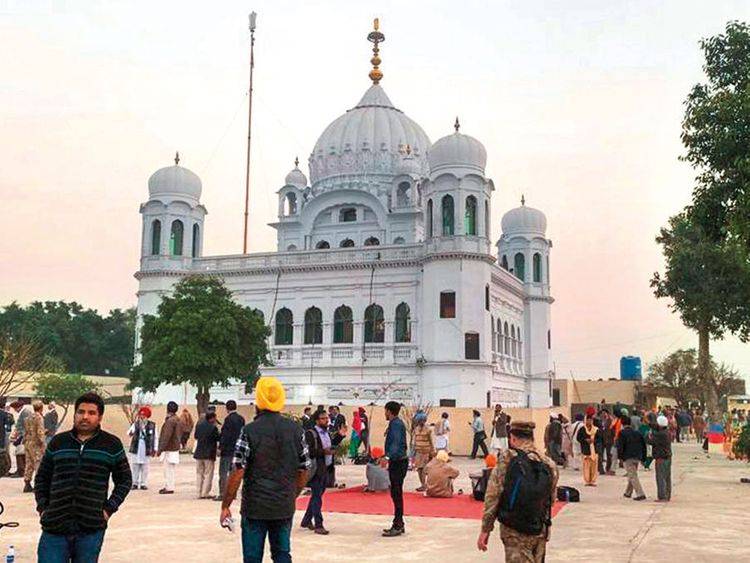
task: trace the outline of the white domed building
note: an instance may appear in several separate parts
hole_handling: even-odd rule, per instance
[[[158,171],[148,180],[149,200],[140,207],[143,221],[141,266],[139,272],[138,315],[154,314],[162,298],[181,277],[203,273],[220,274],[240,302],[261,311],[272,330],[269,345],[274,365],[262,370],[283,380],[291,404],[359,404],[395,400],[446,406],[481,407],[499,402],[508,407],[545,407],[551,405],[550,318],[549,252],[552,244],[546,237],[546,218],[542,212],[522,204],[501,217],[502,233],[494,255],[490,238],[494,184],[485,174],[488,153],[480,141],[461,132],[457,118],[454,131],[433,143],[421,127],[393,104],[379,83],[382,77],[376,52],[370,77],[373,82],[359,102],[331,123],[318,138],[308,160],[310,182],[297,161],[278,191],[277,251],[257,254],[205,257],[201,254],[206,210],[200,203],[201,179],[178,163]],[[193,400],[194,390],[163,385],[154,402]],[[250,402],[242,381],[231,387],[212,389],[211,397]]]

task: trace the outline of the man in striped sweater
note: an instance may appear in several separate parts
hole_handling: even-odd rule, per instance
[[[43,533],[38,544],[38,562],[73,561],[98,562],[108,520],[117,510],[129,492],[132,484],[131,472],[122,443],[117,437],[102,430],[100,425],[104,409],[103,399],[95,393],[86,393],[75,401],[74,430],[56,434],[47,447],[36,475],[34,490]],[[109,494],[110,475],[115,485]]]

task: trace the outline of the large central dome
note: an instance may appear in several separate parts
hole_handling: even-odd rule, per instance
[[[315,185],[327,179],[345,175],[395,175],[407,145],[411,146],[411,153],[424,174],[427,170],[427,151],[431,143],[422,128],[400,110],[395,108],[380,84],[372,84],[357,105],[331,123],[320,136],[309,159],[311,183]]]

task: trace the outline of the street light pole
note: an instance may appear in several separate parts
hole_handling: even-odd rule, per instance
[[[251,133],[252,113],[253,80],[254,60],[254,34],[256,27],[256,22],[257,14],[253,11],[249,16],[249,28],[251,36],[250,55],[250,63],[249,86],[248,99],[249,97],[247,150],[246,169],[246,180],[244,218],[243,247],[243,254],[247,254],[248,230],[249,198],[250,176]]]

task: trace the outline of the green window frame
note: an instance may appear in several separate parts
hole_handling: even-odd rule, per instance
[[[351,308],[347,306],[343,305],[334,310],[334,344],[347,344],[353,342],[353,317]]]

